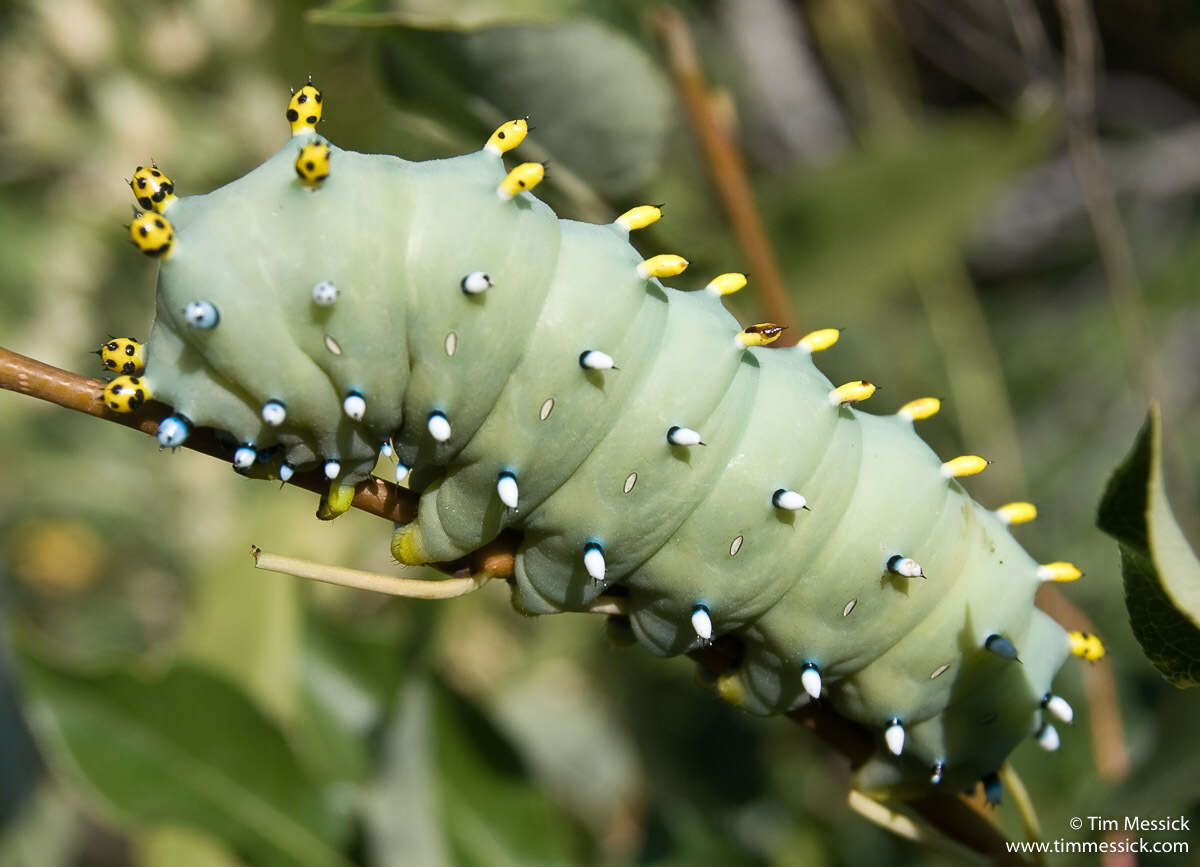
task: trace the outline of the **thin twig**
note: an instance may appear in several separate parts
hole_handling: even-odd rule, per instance
[[[739,148],[716,115],[690,30],[683,16],[673,6],[665,5],[654,10],[651,20],[664,46],[668,63],[676,88],[707,161],[711,177],[731,225],[748,263],[748,269],[769,320],[791,327],[778,341],[776,345],[793,345],[802,334],[754,196]]]
[[[0,347],[0,389],[14,391],[154,435],[159,421],[168,410],[156,405],[133,415],[117,415],[105,409],[100,399],[104,384],[39,362]],[[944,835],[1003,864],[1026,864],[1021,858],[1006,852],[1006,838],[988,819],[971,808],[960,796],[946,792],[935,792],[906,804],[917,814]],[[876,751],[875,737],[866,729],[840,717],[822,703],[812,703],[786,715],[812,732],[857,767]],[[450,575],[462,578],[485,575],[498,580],[513,576],[516,542],[512,535],[504,535],[458,562],[429,565]],[[352,506],[393,521],[410,521],[416,516],[416,494],[376,478],[361,484]],[[688,655],[716,675],[736,669],[739,661],[738,641],[720,639]],[[184,446],[226,460],[226,449],[214,441],[208,442],[196,432]],[[316,473],[311,480],[298,472],[289,484],[303,481],[302,486],[319,494],[325,492],[329,483]],[[620,600],[602,597],[595,611],[617,615],[623,610]]]
[[[251,554],[256,568],[315,581],[413,599],[440,600],[455,598],[477,590],[493,577],[483,573],[460,578],[456,577],[439,580],[413,579],[319,563],[263,551],[257,545],[251,545]]]
[[[1142,296],[1142,290],[1130,242],[1121,218],[1095,129],[1095,72],[1100,52],[1089,0],[1058,0],[1057,7],[1064,31],[1064,91],[1068,149],[1096,241],[1101,262],[1106,274],[1119,327],[1128,374],[1136,391],[1145,400],[1153,394],[1158,380]]]

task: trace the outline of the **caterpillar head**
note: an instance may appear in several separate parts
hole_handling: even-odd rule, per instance
[[[174,232],[171,223],[163,216],[153,211],[143,212],[135,211],[134,219],[129,226],[131,242],[145,255],[164,258],[170,254],[174,244]]]
[[[318,88],[314,86],[310,77],[307,84],[298,91],[293,92],[287,107],[286,114],[294,136],[313,132],[322,115],[322,95]]]
[[[106,406],[113,411],[122,414],[134,412],[142,406],[152,395],[145,381],[135,376],[123,375],[117,377],[107,384],[103,393],[103,399]]]
[[[145,349],[141,343],[131,338],[114,338],[103,344],[97,352],[106,368],[111,371],[133,376],[141,375],[145,368]]]
[[[301,148],[295,163],[295,171],[302,185],[311,189],[315,189],[320,186],[329,175],[331,166],[331,150],[328,144],[324,142],[310,142]]]
[[[134,195],[139,205],[149,211],[154,211],[161,214],[175,199],[173,182],[155,166],[138,166],[129,182]]]

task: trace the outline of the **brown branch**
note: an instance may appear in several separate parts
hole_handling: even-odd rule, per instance
[[[152,403],[134,415],[112,414],[100,400],[104,384],[43,363],[0,347],[0,389],[17,392],[155,436],[159,421],[171,411],[165,405]],[[1005,851],[1005,838],[989,819],[971,807],[960,795],[936,792],[905,804],[949,838],[1005,864],[1026,863]],[[857,767],[876,751],[875,737],[868,729],[843,719],[823,703],[812,703],[787,715],[790,719],[808,729]],[[410,522],[416,515],[417,494],[374,477],[358,484],[353,507],[395,522]],[[512,578],[517,540],[513,534],[507,533],[460,561],[431,565],[457,578],[485,574],[495,578]],[[688,655],[715,675],[732,671],[740,665],[741,647],[737,640],[728,636]],[[230,458],[229,449],[217,442],[209,431],[197,430],[183,446],[226,461]],[[330,485],[318,471],[295,474],[289,483],[323,495]]]
[[[774,252],[763,223],[739,148],[716,115],[689,27],[680,13],[668,4],[657,8],[651,16],[651,21],[664,45],[668,63],[678,93],[708,164],[710,174],[730,223],[746,258],[750,274],[769,320],[791,327],[775,345],[793,345],[801,334]]]

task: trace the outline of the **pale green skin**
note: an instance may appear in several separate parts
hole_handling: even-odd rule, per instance
[[[562,221],[528,192],[505,202],[495,192],[506,171],[499,156],[486,152],[422,163],[333,149],[331,177],[316,191],[302,188],[292,169],[302,135],[252,173],[210,194],[178,200],[168,211],[178,242],[161,269],[146,379],[156,396],[199,425],[215,427],[261,449],[282,443],[289,463],[300,468],[335,457],[348,484],[372,472],[380,444],[390,439],[421,495],[417,528],[426,561],[449,561],[478,548],[507,526],[524,531],[516,563],[514,604],[531,614],[578,610],[617,585],[627,588],[633,631],[654,653],[677,654],[699,646],[689,618],[697,603],[709,607],[716,636],[734,633],[745,644],[744,707],[758,713],[781,712],[806,701],[799,674],[806,661],[820,665],[828,703],[845,717],[875,728],[899,717],[908,733],[900,760],[883,750],[863,771],[866,785],[896,788],[926,781],[933,761],[946,762],[945,785],[964,785],[997,768],[1016,743],[1039,728],[1040,701],[1069,650],[1065,633],[1033,607],[1037,566],[999,520],[939,473],[940,461],[900,416],[880,417],[829,404],[831,385],[801,348],[744,350],[734,341],[740,327],[709,292],[679,292],[637,275],[638,254],[619,227]],[[188,328],[180,312],[191,299],[209,299],[222,313],[217,329]],[[519,512],[504,509],[494,487],[501,470],[515,471],[520,487]],[[589,579],[582,564],[587,542],[601,543],[608,566],[603,585]],[[884,563],[898,552],[922,563],[927,580],[889,576]],[[804,493],[812,511],[784,512],[770,502],[779,487]],[[609,352],[620,370],[584,371],[577,360],[587,348]],[[271,398],[286,402],[288,419],[278,430],[260,422],[259,407]],[[1013,640],[1022,662],[1006,661],[982,648],[993,632]],[[672,424],[697,429],[707,445],[683,449],[665,440]],[[453,426],[450,442],[435,443],[425,425],[433,409],[444,411]],[[324,279],[338,285],[341,297],[331,309],[312,304],[311,286]],[[486,270],[496,285],[476,297],[459,290],[464,274]],[[358,424],[342,414],[342,398],[353,389],[365,395],[367,414]],[[454,330],[457,350],[448,356],[445,337]],[[325,334],[335,337],[342,354],[326,349]]]

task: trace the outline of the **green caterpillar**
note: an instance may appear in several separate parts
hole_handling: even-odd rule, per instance
[[[129,227],[135,246],[160,260],[156,319],[145,354],[136,343],[107,344],[100,354],[124,371],[104,393],[112,409],[129,412],[152,395],[175,407],[158,431],[163,446],[179,446],[198,425],[226,431],[238,442],[232,461],[239,470],[287,480],[295,470],[321,466],[331,483],[326,516],[348,509],[353,484],[371,474],[381,449],[420,495],[417,520],[396,529],[391,550],[405,564],[450,561],[478,549],[509,527],[524,534],[516,556],[514,605],[531,614],[585,609],[616,595],[637,639],[658,654],[679,654],[726,635],[743,646],[740,669],[722,678],[720,692],[754,713],[780,713],[812,699],[880,732],[881,750],[868,768],[877,785],[984,784],[998,796],[994,772],[1019,740],[1032,735],[1049,750],[1059,745],[1050,717],[1071,722],[1071,706],[1051,692],[1051,680],[1070,652],[1093,659],[1104,652],[1095,637],[1066,633],[1032,604],[1039,583],[1080,577],[1071,563],[1037,564],[1011,536],[1006,525],[1032,519],[1034,507],[1018,502],[989,512],[967,496],[956,478],[981,471],[987,462],[969,454],[944,463],[912,432],[913,421],[936,413],[938,401],[924,397],[883,418],[856,409],[876,388],[860,380],[835,388],[814,366],[811,354],[836,342],[837,330],[813,331],[792,348],[768,347],[782,329],[769,323],[742,329],[722,307],[721,296],[744,286],[742,274],[723,274],[701,291],[681,292],[659,282],[687,268],[680,256],[641,257],[628,242],[629,232],[659,219],[659,208],[639,205],[607,226],[562,220],[530,193],[544,174],[536,162],[506,172],[502,157],[526,137],[525,120],[506,122],[477,153],[427,163],[342,151],[316,135],[322,96],[309,82],[288,105],[293,141],[245,177],[206,195],[181,198],[158,168],[139,168],[131,184],[143,208]]]

